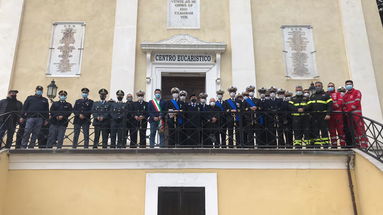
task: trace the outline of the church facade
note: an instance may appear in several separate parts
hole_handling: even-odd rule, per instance
[[[217,89],[225,90],[232,84],[242,91],[249,85],[254,85],[258,88],[274,86],[293,91],[296,85],[308,86],[313,81],[322,81],[325,85],[332,80],[337,87],[343,86],[346,79],[354,79],[355,87],[363,92],[364,114],[380,121],[382,117],[383,89],[383,56],[380,51],[383,47],[383,32],[375,0],[326,0],[318,1],[298,0],[294,1],[280,0],[271,2],[259,0],[121,0],[104,1],[100,0],[68,0],[62,1],[30,0],[3,0],[0,5],[1,59],[1,77],[0,82],[1,96],[5,96],[8,89],[18,89],[20,100],[33,93],[36,85],[46,86],[54,79],[59,88],[68,91],[68,99],[73,101],[80,96],[80,88],[89,87],[91,97],[97,100],[99,88],[108,88],[110,97],[114,97],[118,89],[131,93],[141,90],[147,91],[147,99],[151,99],[153,90],[157,88],[163,89],[166,97],[170,88],[176,86],[191,93],[207,92],[213,98]]]

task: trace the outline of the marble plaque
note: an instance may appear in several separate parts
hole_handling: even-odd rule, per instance
[[[196,29],[200,28],[200,0],[168,0],[168,28],[176,28],[185,29],[183,28],[190,29]]]
[[[315,50],[313,40],[312,26],[282,26],[283,35],[284,39],[284,55],[286,67],[286,77],[294,79],[310,79],[318,77],[315,66]]]
[[[85,24],[81,22],[64,22],[62,23],[54,23],[51,41],[50,55],[49,60],[48,71],[48,75],[55,76],[75,76],[80,74],[81,62],[83,48],[84,32]]]

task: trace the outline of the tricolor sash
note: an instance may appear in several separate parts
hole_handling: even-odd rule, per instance
[[[159,102],[155,99],[154,99],[150,102],[152,102],[152,104],[154,107],[156,111],[157,112],[161,112],[161,108]]]

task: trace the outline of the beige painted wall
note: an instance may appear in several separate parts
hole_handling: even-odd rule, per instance
[[[226,51],[222,56],[221,72],[222,88],[226,90],[231,84],[231,62],[230,31],[229,8],[229,4],[228,0],[201,0],[200,16],[201,18],[200,29],[194,30],[181,30],[167,29],[167,4],[168,0],[139,0],[138,18],[137,41],[135,90],[146,90],[146,83],[145,79],[146,75],[146,57],[139,45],[144,41],[154,42],[168,38],[176,34],[189,34],[205,41],[214,42],[225,42],[228,46]],[[182,89],[182,85],[177,87]]]
[[[375,71],[376,82],[378,89],[379,96],[381,105],[383,108],[383,52],[382,54],[383,46],[383,29],[378,10],[376,0],[361,0],[363,8],[367,31],[373,64]]]
[[[216,172],[218,176],[218,198],[220,215],[247,214],[301,214],[320,215],[324,214],[345,215],[352,214],[352,210],[347,181],[347,175],[345,170],[199,170],[194,170],[88,170],[29,170],[9,171],[7,187],[7,197],[5,201],[6,206],[4,211],[6,215],[42,215],[79,214],[83,215],[110,214],[132,214],[136,215],[144,214],[145,184],[145,174],[149,172]]]
[[[52,23],[56,21],[85,21],[86,25],[82,66],[81,76],[78,78],[54,78],[59,89],[64,89],[68,91],[68,100],[73,101],[81,96],[80,88],[87,87],[91,90],[91,98],[98,97],[98,90],[103,87],[108,89],[110,84],[110,77],[112,54],[115,11],[115,0],[63,0],[59,1],[55,0],[25,0],[24,12],[22,20],[20,37],[11,87],[20,91],[19,97],[22,101],[27,96],[34,93],[34,90],[37,85],[47,86],[53,78],[46,78],[49,50],[52,31]]]
[[[7,180],[8,174],[8,157],[6,152],[4,151],[0,151],[0,215],[3,215],[4,204],[6,197]]]
[[[287,80],[285,77],[285,66],[282,52],[283,48],[283,41],[282,32],[280,28],[283,25],[313,25],[314,44],[317,52],[316,56],[317,70],[320,76],[319,80],[324,82],[325,86],[330,80],[338,86],[344,85],[344,81],[349,77],[342,30],[341,26],[340,11],[338,1],[330,0],[311,1],[305,0],[280,0],[271,2],[262,0],[251,0],[252,8],[255,55],[255,60],[257,76],[257,86],[262,87],[269,87],[272,85],[285,88],[289,90],[294,90],[296,85],[301,84],[307,87],[312,80],[307,81],[297,80]]]
[[[355,159],[355,166],[354,170],[355,180],[355,191],[358,198],[358,210],[359,214],[368,215],[372,215],[381,214],[383,210],[383,205],[381,201],[381,197],[383,192],[383,171],[379,169],[361,155],[356,154]]]

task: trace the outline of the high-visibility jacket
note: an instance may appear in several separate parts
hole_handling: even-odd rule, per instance
[[[305,113],[299,113],[298,110],[299,108],[303,108],[304,109],[307,105],[307,99],[303,96],[294,96],[289,102],[289,104],[288,109],[293,113],[290,115],[295,116],[303,116],[307,114]]]
[[[304,109],[312,112],[322,112],[328,114],[330,114],[332,110],[332,105],[333,103],[331,98],[330,95],[329,95],[322,90],[321,92],[318,92],[312,95],[311,94],[310,101],[308,101],[307,107]]]
[[[358,114],[362,114],[361,103],[362,95],[360,91],[355,89],[353,89],[346,92],[343,98],[344,106],[344,111],[347,112],[352,112]]]
[[[332,111],[335,112],[342,112],[343,110],[344,100],[343,102],[343,97],[340,92],[330,92],[329,94],[331,98],[333,103],[332,104]]]

